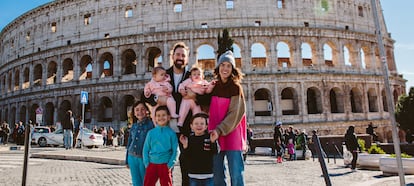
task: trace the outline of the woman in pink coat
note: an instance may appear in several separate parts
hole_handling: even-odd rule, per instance
[[[244,186],[244,172],[243,151],[247,150],[246,140],[247,136],[246,128],[245,101],[241,84],[242,74],[235,66],[235,60],[231,51],[228,51],[221,55],[214,72],[216,80],[215,85],[211,94],[211,100],[209,114],[210,114],[208,128],[209,129],[212,141],[218,140],[220,147],[220,153],[214,157],[214,185],[219,186],[226,185],[224,157],[227,158],[229,172],[231,177],[231,185],[236,186]]]

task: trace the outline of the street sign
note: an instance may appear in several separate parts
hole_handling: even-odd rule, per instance
[[[81,96],[80,103],[83,104],[88,104],[88,92],[84,91],[81,91]]]

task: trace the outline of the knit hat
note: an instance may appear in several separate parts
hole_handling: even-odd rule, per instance
[[[277,125],[275,126],[281,126],[282,124],[282,122],[281,121],[277,121],[275,124]]]
[[[233,67],[234,69],[236,65],[235,64],[235,59],[232,52],[230,50],[228,51],[227,51],[220,56],[219,59],[217,63],[217,68],[221,63],[225,62],[229,62]]]

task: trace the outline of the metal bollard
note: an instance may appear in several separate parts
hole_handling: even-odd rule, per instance
[[[314,143],[317,155],[318,155],[318,159],[320,163],[321,168],[323,173],[324,179],[327,186],[331,186],[332,185],[330,180],[328,172],[323,156],[320,142],[319,138],[316,133],[316,130],[313,130],[312,132],[313,134],[312,139]]]

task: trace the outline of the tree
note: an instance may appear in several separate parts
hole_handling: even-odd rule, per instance
[[[414,129],[414,122],[413,124],[414,118],[414,87],[411,87],[408,95],[403,95],[399,97],[395,112],[396,120],[400,125],[401,129],[410,129],[412,132]]]
[[[225,28],[223,31],[222,35],[221,37],[219,32],[218,37],[218,45],[217,56],[217,60],[219,59],[220,55],[224,53],[229,50],[231,50],[233,53],[233,45],[234,41],[229,35],[229,33],[227,29]]]

